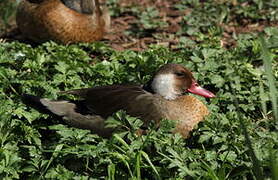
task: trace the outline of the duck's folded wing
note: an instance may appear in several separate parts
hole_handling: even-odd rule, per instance
[[[139,86],[125,86],[118,85],[114,86],[106,86],[84,89],[80,89],[62,92],[65,93],[79,96],[86,102],[87,108],[91,110],[92,113],[99,115],[105,118],[122,109],[126,111],[129,115],[134,116],[141,118],[146,121],[154,120],[156,121],[159,119],[164,118],[161,111],[160,106],[159,108],[161,99],[153,94],[146,91]]]

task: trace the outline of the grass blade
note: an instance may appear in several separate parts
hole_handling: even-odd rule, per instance
[[[276,155],[275,157],[275,152],[272,150],[270,150],[270,160],[271,164],[272,178],[274,180],[278,180],[278,159]]]
[[[218,176],[217,176],[213,170],[206,162],[202,160],[204,170],[205,169],[206,169],[208,174],[211,179],[212,180],[219,180]]]
[[[236,109],[237,117],[239,118],[239,122],[243,132],[245,138],[246,144],[249,150],[248,152],[253,164],[253,172],[257,180],[259,180],[263,179],[263,174],[260,163],[256,155],[252,146],[252,143],[245,124],[245,118],[244,120],[239,112],[239,103],[235,95],[235,92],[233,92],[234,102]],[[233,90],[231,87],[229,88]]]
[[[140,171],[141,165],[140,167],[141,159],[141,152],[138,152],[136,156],[136,169],[137,179],[140,180],[141,178],[141,169]]]
[[[41,174],[41,177],[46,173],[50,165],[53,161],[58,155],[61,151],[64,146],[64,144],[61,144],[57,145],[52,155],[52,156],[48,162],[48,163],[44,169]]]
[[[118,158],[120,161],[124,163],[127,168],[129,172],[131,178],[132,177],[133,178],[134,177],[129,165],[128,161],[126,159],[130,158],[125,155],[119,154],[121,153],[113,152],[115,153],[110,153],[112,156]]]
[[[109,165],[108,168],[108,179],[111,180],[115,180],[115,171],[116,167],[115,169],[115,163],[114,165],[113,163]]]
[[[264,67],[266,75],[268,80],[270,93],[271,103],[272,101],[272,107],[274,115],[275,118],[278,123],[278,111],[277,98],[276,96],[277,90],[275,86],[275,81],[272,72],[272,58],[271,54],[268,49],[264,38],[261,35],[259,38],[261,46],[261,53],[264,64]]]
[[[140,151],[140,152],[147,161],[152,168],[155,173],[159,179],[160,179],[160,178],[159,174],[157,170],[151,161],[148,155],[148,154],[143,151]]]
[[[260,79],[259,85],[259,89],[261,101],[260,99],[261,103],[261,105],[264,116],[267,114],[267,108],[265,99],[263,98],[265,94],[263,84],[261,80]]]
[[[129,146],[119,135],[115,134],[113,136],[126,148],[129,150],[130,150],[130,147]]]

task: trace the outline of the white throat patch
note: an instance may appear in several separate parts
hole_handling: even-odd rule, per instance
[[[162,96],[166,99],[171,100],[173,100],[177,98],[179,93],[176,91],[175,86],[175,78],[173,74],[162,74],[155,76],[151,85],[154,92]]]

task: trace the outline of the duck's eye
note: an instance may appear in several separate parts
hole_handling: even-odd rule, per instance
[[[185,73],[181,72],[176,72],[175,74],[180,77],[184,77],[185,75]]]

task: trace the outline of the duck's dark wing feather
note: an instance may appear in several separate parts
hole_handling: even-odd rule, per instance
[[[160,98],[151,93],[146,91],[139,86],[112,85],[113,86],[106,86],[91,88],[66,91],[62,92],[68,94],[76,95],[85,100],[88,109],[90,109],[92,113],[99,115],[105,118],[122,109],[132,116],[140,117],[147,121],[151,120],[155,120],[161,118],[161,114],[158,107],[160,102]]]

